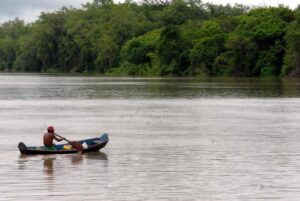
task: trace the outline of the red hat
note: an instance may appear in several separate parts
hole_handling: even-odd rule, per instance
[[[53,133],[55,129],[54,128],[53,126],[50,126],[47,128],[48,132]]]

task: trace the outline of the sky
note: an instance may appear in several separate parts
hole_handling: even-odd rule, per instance
[[[60,8],[65,6],[68,7],[73,6],[71,7],[79,8],[82,6],[81,5],[86,3],[90,0],[0,0],[0,23],[2,23],[6,21],[14,19],[17,17],[26,21],[27,22],[31,22],[36,20],[42,11],[43,12],[49,12],[57,10]]]
[[[17,17],[26,21],[27,22],[32,22],[37,19],[41,12],[49,12],[57,10],[63,6],[70,7],[80,8],[82,4],[84,4],[93,0],[0,0],[0,23],[10,20],[14,19]],[[279,4],[283,4],[292,8],[296,8],[297,6],[296,0],[250,0],[252,1],[246,0],[204,0],[201,2],[208,2],[216,4],[225,4],[229,3],[231,4],[238,3],[246,5],[255,6],[275,6]]]

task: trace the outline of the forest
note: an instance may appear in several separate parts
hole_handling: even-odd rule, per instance
[[[80,8],[62,8],[54,12],[42,13],[35,22],[27,23],[19,18],[0,24],[0,72],[77,73],[98,74],[118,76],[183,76],[216,77],[300,77],[300,7],[293,10],[280,4],[276,7],[250,7],[238,4],[232,5],[218,5],[207,3],[203,3],[199,0],[174,0],[170,1],[156,0],[145,0],[138,2],[127,0],[122,3],[115,3],[111,0],[95,0],[91,3],[87,3]]]

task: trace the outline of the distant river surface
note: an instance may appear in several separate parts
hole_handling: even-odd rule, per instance
[[[0,74],[0,200],[71,200],[75,201],[92,200],[115,201],[190,201],[281,200],[296,201],[300,200],[300,80],[222,79],[165,79],[121,78],[66,76]],[[21,156],[16,145],[21,141],[28,145],[42,145],[42,136],[48,125],[53,125],[58,133],[71,140],[77,140],[99,136],[105,132],[109,134],[110,142],[101,152],[86,154],[35,156]]]

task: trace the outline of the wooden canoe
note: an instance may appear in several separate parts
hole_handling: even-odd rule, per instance
[[[42,154],[40,155],[49,154],[67,154],[78,153],[79,151],[75,149],[71,149],[73,148],[68,144],[63,144],[55,145],[55,146],[57,150],[46,150],[44,146],[27,146],[22,142],[21,141],[18,145],[19,151],[20,149],[21,154],[30,155]],[[101,136],[96,138],[87,139],[78,141],[82,144],[84,148],[83,153],[86,152],[93,152],[98,151],[103,148],[105,147],[109,140],[108,136],[106,133]]]

